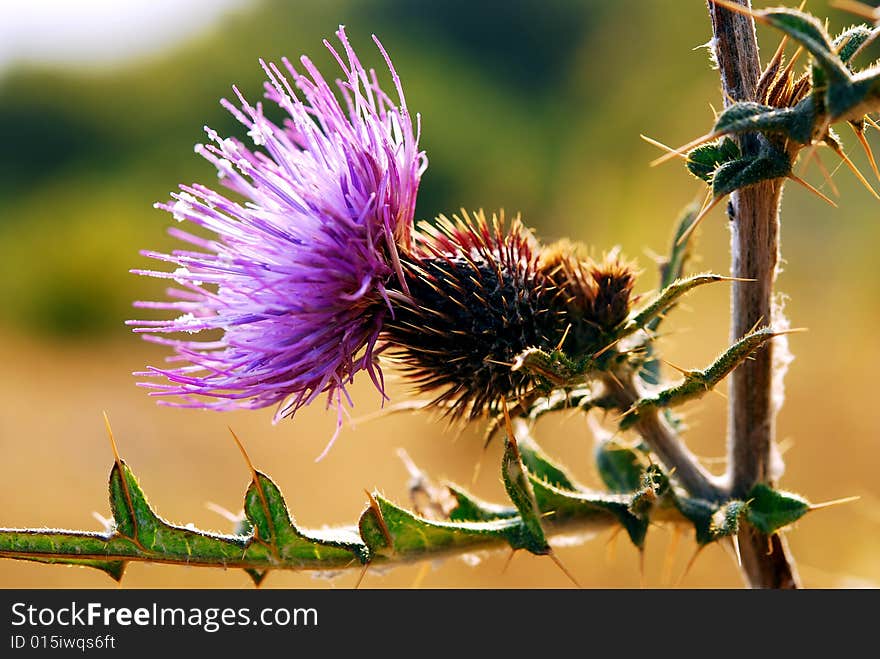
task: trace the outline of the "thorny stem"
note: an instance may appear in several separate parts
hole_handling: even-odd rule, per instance
[[[750,186],[734,193],[728,206],[731,234],[731,277],[756,280],[748,283],[733,282],[731,336],[734,340],[742,336],[758,323],[770,323],[772,319],[772,299],[779,255],[779,206],[782,188],[781,179]],[[728,475],[732,496],[744,496],[755,483],[770,481],[771,454],[775,431],[775,413],[772,397],[773,373],[773,345],[772,341],[731,374],[728,413]],[[732,102],[753,100],[761,69],[753,19],[719,7],[710,0],[707,4],[713,28],[713,44],[720,71],[726,106]],[[777,535],[771,538],[750,528],[743,528],[739,534],[744,579],[753,588],[798,588],[798,577],[783,537]],[[755,150],[760,136],[752,136],[740,144],[744,153]],[[735,0],[740,4],[750,7],[750,0]]]
[[[724,494],[712,475],[706,471],[661,415],[657,409],[649,409],[640,414],[634,428],[650,447],[652,451],[659,459],[668,472],[673,472],[672,478],[679,482],[692,496],[714,502],[720,500]],[[621,373],[615,376],[606,376],[602,382],[614,398],[618,407],[623,410],[630,409],[641,397],[632,373]]]

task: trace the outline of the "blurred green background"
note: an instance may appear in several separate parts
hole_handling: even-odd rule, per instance
[[[165,356],[130,333],[123,320],[138,316],[130,301],[162,297],[162,283],[127,273],[148,264],[138,249],[171,249],[168,214],[151,208],[180,182],[215,182],[212,167],[191,152],[206,123],[225,135],[245,132],[216,102],[235,84],[253,101],[263,92],[258,60],[308,54],[330,78],[337,68],[320,42],[343,23],[362,60],[384,70],[369,34],[379,35],[403,80],[409,106],[422,115],[422,144],[430,161],[419,195],[417,218],[479,207],[517,212],[547,241],[568,235],[601,252],[617,245],[642,264],[641,291],[657,284],[649,251],[664,252],[675,216],[704,190],[677,162],[652,170],[646,163],[659,153],[638,138],[641,132],[676,146],[709,129],[721,92],[704,47],[711,30],[702,0],[623,0],[619,2],[547,0],[482,1],[343,0],[294,2],[244,1],[214,19],[193,19],[185,37],[159,51],[117,62],[16,63],[0,71],[0,449],[0,525],[98,528],[89,511],[107,514],[105,487],[112,458],[102,429],[101,410],[109,412],[121,450],[163,517],[225,531],[227,523],[204,506],[208,500],[238,511],[248,475],[225,429],[230,424],[244,440],[258,466],[278,480],[298,521],[309,526],[354,522],[363,507],[363,489],[376,487],[403,502],[407,475],[394,450],[400,446],[432,473],[467,484],[482,454],[479,427],[457,434],[427,415],[388,417],[345,431],[326,460],[313,462],[332,432],[336,416],[315,407],[272,427],[271,410],[226,414],[158,408],[129,374]],[[880,321],[880,205],[843,169],[834,176],[842,195],[836,210],[790,185],[784,197],[782,290],[792,324],[811,330],[790,339],[794,355],[777,433],[789,448],[783,485],[818,501],[859,494],[859,502],[810,514],[788,535],[806,585],[822,588],[880,585],[880,497],[875,372],[880,353],[874,331]],[[459,560],[368,575],[363,586],[567,587],[570,583],[549,560],[519,554],[505,571],[506,555],[496,554],[474,568]],[[663,355],[690,368],[707,364],[727,343],[728,291],[722,286],[696,292],[670,321]],[[638,587],[637,552],[603,534],[580,546],[559,548],[559,556],[586,586]],[[580,419],[558,417],[540,423],[537,436],[587,483],[595,483],[589,434]],[[112,587],[105,575],[83,569],[0,561],[0,584],[9,587]],[[248,586],[244,573],[133,564],[123,586]],[[711,396],[687,409],[690,446],[708,458],[724,455],[725,401]],[[713,545],[681,582],[687,587],[739,587],[739,576],[728,555]],[[721,209],[714,211],[699,234],[700,269],[728,271],[728,235]],[[648,538],[645,577],[647,586],[670,585],[662,570],[671,533],[659,527]],[[485,497],[503,497],[497,474],[498,445],[486,452],[474,490]],[[273,574],[265,586],[351,587],[356,574],[320,581],[301,574]],[[374,412],[380,402],[369,384],[355,386],[356,415]],[[807,7],[842,28],[851,18],[815,0]],[[676,579],[695,546],[688,538],[673,556]],[[840,129],[855,161],[870,173],[852,135]],[[774,51],[779,35],[760,32],[765,58]],[[814,166],[806,177],[827,191]],[[395,401],[407,396],[405,383],[392,389]]]

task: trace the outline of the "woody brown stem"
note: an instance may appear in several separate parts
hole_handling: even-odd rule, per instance
[[[732,290],[731,340],[739,339],[756,325],[771,323],[773,292],[779,257],[779,207],[783,180],[777,179],[750,186],[733,193],[727,208],[731,230],[731,276],[755,281],[749,282],[735,281]],[[770,341],[731,375],[728,414],[728,472],[730,495],[743,498],[755,484],[769,481],[771,454],[775,432],[775,410],[773,404],[773,342]],[[739,101],[753,101],[761,69],[753,18],[721,8],[709,1],[708,5],[713,31],[713,43],[719,66],[726,106]],[[778,535],[771,538],[744,525],[739,535],[744,580],[753,588],[794,588],[798,586],[798,578],[783,537]],[[740,139],[743,154],[755,153],[762,137],[751,134]],[[736,0],[740,5],[750,6],[749,0]]]

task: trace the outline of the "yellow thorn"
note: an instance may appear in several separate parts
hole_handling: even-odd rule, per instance
[[[516,550],[512,548],[509,555],[505,561],[501,571],[501,575],[505,574],[511,563],[513,559],[516,554]]]
[[[104,410],[103,416],[107,433],[111,446],[114,456],[115,461],[117,465],[121,465],[121,460],[109,420],[107,413]]]
[[[616,553],[616,541],[622,529],[620,526],[614,528],[611,535],[606,543],[606,562],[611,563],[614,561]]]
[[[637,405],[633,403],[633,405],[621,414],[614,417],[612,417],[611,421],[616,424],[618,423],[631,414],[637,409]]]
[[[354,587],[355,590],[359,589],[365,577],[370,564],[369,562],[365,563],[355,584]]]
[[[510,441],[516,444],[516,442],[510,417],[507,405],[506,397],[501,397],[502,410],[504,418],[505,431],[507,432],[509,441]]]
[[[833,506],[840,505],[853,502],[860,499],[860,496],[851,496],[838,499],[820,503],[810,505],[809,510],[816,510]]]
[[[806,181],[792,173],[790,173],[787,178],[797,183],[833,207],[837,208],[837,204],[832,200]]]
[[[228,425],[228,430],[229,430],[243,457],[251,473],[255,482],[257,478],[257,473],[251,460],[249,456],[242,443],[233,430]]]
[[[865,152],[874,173],[876,177],[880,180],[880,170],[878,170],[878,166],[871,148],[865,136],[863,131],[857,130],[856,127],[850,124]]]
[[[471,480],[471,487],[474,487],[477,481],[480,474],[482,462],[484,456],[489,443],[485,444],[482,452],[475,464],[474,467]]]
[[[720,391],[714,388],[709,388],[709,391],[719,396],[724,400],[728,400],[728,399],[727,395]]]
[[[728,0],[709,0],[711,3],[726,9],[732,12],[741,14],[752,18],[757,21],[765,23],[768,22],[764,15],[749,8],[735,3]]]
[[[557,351],[561,350],[564,343],[571,329],[572,325],[573,324],[569,323],[566,328],[561,339],[555,349]]]
[[[790,72],[794,65],[797,60],[804,51],[805,50],[803,46],[799,46],[794,53],[791,58],[786,68],[786,71]]]
[[[702,136],[680,147],[669,152],[649,163],[652,168],[676,157],[683,155],[686,157],[687,152],[696,147],[716,139],[724,135],[724,132],[714,132]]]
[[[784,34],[774,54],[771,58],[768,63],[768,67],[774,62],[781,62],[783,54],[789,38],[787,34]]]
[[[758,319],[748,332],[746,333],[746,337],[747,336],[755,332],[759,326],[763,321],[764,317],[762,316],[758,318]]]
[[[705,545],[699,545],[689,560],[682,574],[679,578],[675,585],[680,586],[688,574],[695,562],[697,558],[705,547]]]
[[[370,491],[366,489],[363,489],[369,500],[369,505],[375,516],[380,526],[380,530],[389,548],[393,549],[393,538],[385,520],[378,502]]]
[[[640,572],[639,585],[640,589],[646,589],[647,585],[646,581],[645,564],[645,553],[644,548],[639,548],[639,574]]]
[[[609,370],[608,372],[607,370],[607,375],[614,381],[621,390],[625,388],[621,381],[620,380],[613,371]]]
[[[242,515],[236,515],[224,507],[208,500],[205,504],[206,508],[217,514],[233,524],[237,524],[242,520]]]
[[[858,169],[856,166],[840,148],[832,146],[832,150],[839,156],[850,169],[858,179],[874,197],[880,200],[880,196],[874,189]]]
[[[698,215],[688,228],[676,242],[676,246],[679,246],[687,240],[706,216],[725,196],[719,196],[717,197],[713,197],[711,201]]]
[[[801,174],[805,175],[812,159],[816,152],[817,144],[816,142],[812,142],[807,151],[805,156],[801,159],[798,155],[798,160],[802,161],[802,169]]]
[[[490,363],[498,365],[500,365],[513,368],[516,365],[513,363],[511,363],[494,360],[488,358],[484,358],[483,361],[485,363]]]
[[[775,337],[789,334],[809,332],[809,328],[803,327],[799,328],[790,328],[777,331],[774,331],[773,336]]]
[[[617,343],[621,341],[623,337],[620,337],[597,352],[592,355],[591,358],[594,359],[598,358],[600,356],[616,345]]]
[[[653,139],[643,134],[639,134],[641,138],[648,143],[664,150],[668,153],[678,156],[686,160],[687,158],[686,153],[679,152],[675,149],[663,143]]]
[[[661,575],[661,582],[664,584],[670,584],[674,560],[682,534],[682,530],[678,525],[674,526],[672,536],[667,547],[664,563]]]
[[[795,441],[790,437],[787,437],[777,442],[777,449],[780,455],[784,455],[795,445]]]
[[[565,567],[555,553],[551,551],[548,555],[551,559],[563,573],[574,585],[578,589],[583,589],[583,588],[569,571]]]
[[[430,406],[432,401],[420,400],[415,401],[407,401],[394,404],[385,407],[385,408],[350,419],[347,425],[353,427],[360,423],[364,423],[402,412],[415,411],[421,411]]]
[[[835,196],[840,197],[840,192],[833,180],[832,174],[828,171],[818,153],[815,154],[816,163],[826,182]]]
[[[740,282],[753,283],[759,281],[755,278],[746,278],[736,277],[720,276],[718,280],[721,281],[731,281]]]
[[[416,589],[420,588],[422,583],[430,570],[430,562],[423,562],[421,566],[411,587],[412,589]]]
[[[807,168],[811,160],[819,145],[819,141],[812,141],[804,159],[804,162],[802,174],[805,174]],[[815,134],[819,136],[819,140],[823,140],[828,134],[831,123],[831,119],[827,119],[822,126]]]
[[[692,371],[679,366],[665,359],[661,358],[660,357],[660,361],[682,374],[683,376],[687,377],[691,375]]]
[[[709,188],[704,196],[699,210],[698,215],[703,212],[704,212],[706,208],[713,198],[713,194],[711,188]]]

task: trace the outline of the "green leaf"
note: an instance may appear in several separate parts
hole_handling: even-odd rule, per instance
[[[624,527],[634,545],[643,548],[649,522],[645,519],[641,519],[630,513],[631,496],[620,494],[609,494],[582,490],[575,492],[559,489],[532,477],[531,481],[538,506],[545,514],[548,520],[557,523],[574,520],[586,526],[592,523],[601,523],[606,527],[609,520],[614,519]]]
[[[642,476],[645,470],[646,460],[644,453],[622,445],[613,439],[601,439],[597,444],[594,453],[599,476],[612,493],[630,493],[640,489],[642,482]]]
[[[766,143],[757,156],[743,158],[725,163],[717,169],[712,181],[712,192],[715,198],[724,196],[742,188],[767,180],[787,177],[791,172],[791,161],[785,152]]]
[[[690,256],[693,234],[690,230],[692,225],[699,215],[700,209],[699,204],[692,203],[685,208],[677,219],[668,257],[660,262],[660,290],[665,289],[675,281],[684,277],[685,266]],[[645,360],[639,372],[640,377],[648,384],[655,385],[661,383],[661,362],[655,358],[655,350],[652,340],[644,344]],[[665,316],[673,307],[669,307],[665,312],[652,318],[646,325],[646,329],[653,334],[657,331]]]
[[[739,148],[733,140],[726,137],[700,146],[690,151],[687,155],[686,168],[695,176],[710,184],[715,172],[720,165],[740,158],[742,154]],[[720,131],[717,123],[715,130]]]
[[[690,255],[690,237],[694,234],[690,232],[691,226],[699,214],[700,208],[698,204],[693,203],[688,205],[683,211],[675,223],[676,227],[674,232],[669,250],[669,255],[663,263],[661,268],[660,287],[662,289],[667,287],[677,280],[683,277],[686,263]],[[659,325],[662,318],[658,316],[648,324],[648,328],[653,330]]]
[[[368,561],[366,546],[353,528],[304,531],[294,525],[280,490],[268,476],[257,471],[245,495],[245,515],[254,527],[254,542],[251,547],[259,545],[268,548],[272,556],[290,566],[309,566],[315,563],[338,563],[356,558],[362,562]]]
[[[244,570],[251,578],[255,586],[259,587],[262,583],[269,572],[269,570],[261,570],[250,568],[245,568]]]
[[[22,556],[21,559],[29,561],[47,564],[58,564],[80,566],[94,568],[103,571],[115,581],[120,582],[124,574],[127,565],[126,561],[116,560],[78,559],[65,556],[53,557],[36,557]]]
[[[856,77],[852,83],[835,85],[829,85],[826,95],[826,104],[833,121],[848,120],[862,120],[866,114],[880,110],[880,69],[875,68]]]
[[[746,515],[747,521],[758,530],[768,535],[798,520],[811,509],[808,501],[793,493],[776,490],[765,484],[758,483],[748,494],[748,507]]]
[[[515,507],[487,504],[454,485],[446,485],[458,503],[446,521],[428,520],[395,504],[378,494],[370,495],[370,504],[355,525],[322,530],[302,530],[295,525],[280,490],[269,477],[255,470],[245,494],[244,517],[236,526],[245,533],[228,536],[170,524],[154,512],[133,473],[121,459],[112,466],[109,487],[115,529],[100,533],[43,529],[0,529],[0,557],[98,568],[119,581],[129,561],[159,562],[193,566],[242,568],[258,586],[271,569],[335,571],[375,563],[390,565],[482,549],[508,547],[546,555],[550,550],[547,533],[566,533],[622,525],[637,548],[643,547],[652,512],[664,508],[663,519],[670,520],[669,511],[679,510],[696,525],[698,541],[707,542],[731,529],[732,521],[740,518],[729,510],[719,516],[719,506],[675,495],[660,467],[650,466],[641,473],[640,489],[630,493],[599,493],[582,488],[538,449],[525,433],[521,452],[516,443],[507,441],[502,476]],[[792,521],[792,495],[756,489],[748,511],[749,521],[763,529]],[[632,473],[616,476],[616,483],[632,483]],[[526,455],[532,471],[525,467]]]
[[[462,551],[506,544],[515,549],[531,549],[532,538],[519,517],[503,518],[480,522],[447,522],[426,520],[394,504],[379,494],[374,492],[371,504],[363,513],[358,524],[361,535],[371,552],[371,562],[416,560],[423,557],[457,550]]]
[[[719,115],[714,128],[715,133],[738,134],[753,132],[762,132],[770,134],[780,134],[801,144],[809,144],[812,139],[813,128],[816,122],[815,104],[813,97],[807,97],[792,107],[778,108],[767,106],[752,102],[741,102],[732,105]],[[719,165],[741,158],[740,153],[735,154],[719,161]],[[701,176],[709,182],[709,178]]]
[[[593,408],[608,409],[614,409],[616,404],[614,400],[599,389],[603,395],[597,395],[593,389],[586,387],[577,387],[572,389],[564,388],[555,389],[546,396],[536,400],[529,409],[527,417],[532,423],[549,412],[578,409],[585,412]]]
[[[870,37],[869,28],[856,26],[839,37],[835,43],[840,49],[840,54],[819,20],[798,10],[778,8],[756,12],[764,21],[780,30],[802,45],[814,58],[812,86],[816,105],[815,119],[812,128],[832,122],[862,120],[865,115],[880,108],[880,71],[876,67],[856,75],[851,74],[848,64]],[[819,135],[818,140],[825,136]]]
[[[642,412],[676,406],[701,397],[712,389],[759,348],[778,334],[771,328],[765,327],[749,333],[733,344],[712,363],[704,369],[697,369],[686,371],[681,382],[656,392],[635,402],[620,420],[619,424],[620,430],[626,430],[637,423]]]
[[[833,44],[833,49],[837,54],[838,58],[852,70],[851,61],[854,57],[865,44],[876,35],[878,29],[873,29],[863,24],[858,24],[847,29],[834,39]]]
[[[835,52],[829,36],[821,23],[816,17],[797,10],[785,8],[774,8],[757,12],[771,25],[789,36],[804,47],[820,64],[825,72],[833,79],[842,80],[848,79],[848,71]]]
[[[474,496],[461,487],[448,482],[446,486],[459,503],[450,513],[450,521],[487,521],[502,518],[509,518],[518,516],[516,508],[509,506],[504,506],[486,502]]]
[[[169,559],[174,558],[183,560],[219,562],[224,561],[234,562],[239,559],[248,543],[248,539],[242,536],[209,534],[171,524],[157,515],[153,510],[133,473],[121,459],[112,468],[110,478],[110,505],[116,525],[116,532],[109,541],[129,545],[133,554],[142,554]]]
[[[367,549],[352,528],[308,532],[297,529],[292,523],[277,486],[266,476],[257,472],[248,490],[245,507],[247,516],[241,526],[254,529],[254,533],[245,535],[227,535],[206,532],[169,523],[154,512],[133,473],[120,459],[112,468],[109,481],[110,505],[115,524],[113,531],[98,533],[58,530],[0,529],[0,556],[33,561],[87,566],[102,570],[118,580],[130,560],[222,567],[243,567],[257,584],[262,580],[269,569],[279,567],[298,569],[336,569],[367,560]]]
[[[243,568],[258,586],[271,569],[285,569],[333,571],[376,562],[392,564],[475,549],[507,546],[543,554],[548,549],[541,524],[542,517],[555,530],[611,525],[624,521],[635,538],[643,537],[644,529],[626,514],[627,500],[606,500],[553,490],[540,478],[524,482],[525,470],[510,452],[506,464],[512,490],[522,502],[532,486],[541,488],[543,500],[555,510],[537,510],[537,500],[533,498],[532,508],[524,506],[530,520],[525,523],[516,508],[485,503],[452,486],[448,486],[460,505],[452,514],[480,517],[483,521],[427,521],[376,494],[357,525],[317,531],[299,529],[292,520],[280,490],[268,476],[256,471],[245,495],[245,517],[238,525],[246,534],[223,535],[172,525],[158,516],[150,506],[134,474],[122,460],[112,466],[109,488],[116,528],[102,533],[45,529],[0,529],[0,557],[40,562],[87,566],[101,570],[119,580],[128,561],[158,562],[194,566]],[[548,469],[552,462],[532,449],[532,456],[547,474],[565,475]]]
[[[526,433],[516,433],[518,446],[523,464],[530,474],[543,481],[562,489],[573,490],[579,489],[574,481],[561,466],[557,465],[546,455],[535,441]]]
[[[693,498],[676,493],[673,497],[674,504],[681,514],[693,524],[695,531],[695,539],[699,545],[705,545],[716,539],[713,529],[713,518],[718,509],[718,505],[699,498]]]
[[[535,554],[547,554],[550,550],[541,520],[541,511],[536,500],[530,479],[525,467],[515,438],[508,436],[502,461],[502,477],[507,493],[520,515],[522,524],[526,533],[526,549]]]
[[[617,339],[630,335],[645,327],[654,319],[662,315],[678,302],[683,296],[695,288],[705,284],[723,281],[730,281],[730,279],[721,275],[706,273],[675,280],[650,299],[640,310],[634,312],[615,332]]]

